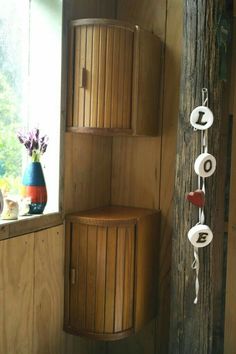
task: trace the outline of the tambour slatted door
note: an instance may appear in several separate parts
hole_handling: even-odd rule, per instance
[[[125,337],[136,331],[147,320],[146,315],[150,319],[156,314],[152,306],[154,297],[153,285],[156,281],[156,274],[153,265],[157,260],[154,250],[156,250],[158,233],[158,214],[154,211],[148,211],[144,209],[115,207],[109,207],[92,211],[69,215],[66,224],[67,248],[68,252],[66,258],[67,263],[65,321],[65,330],[75,334],[84,335],[103,340],[113,340]],[[141,252],[148,257],[144,262]],[[150,274],[142,274],[148,270],[150,270]],[[153,236],[157,240],[153,245]],[[145,298],[146,291],[150,299]],[[138,218],[144,219],[141,223]],[[146,250],[142,249],[147,245]]]
[[[131,129],[131,116],[132,72],[133,32],[129,29],[101,24],[73,26],[74,56],[74,71],[70,74],[73,76],[72,85],[72,92],[73,98],[71,102],[72,108],[71,126],[79,128],[111,129]]]
[[[160,42],[158,38],[146,31],[141,30],[138,26],[129,25],[115,20],[88,19],[86,20],[76,20],[71,22],[68,79],[67,122],[67,130],[78,132],[105,134],[157,135],[157,130],[160,60]]]

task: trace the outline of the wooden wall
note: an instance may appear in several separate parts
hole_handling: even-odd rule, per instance
[[[182,30],[182,2],[175,0],[164,1],[148,0],[119,0],[115,1],[99,0],[87,1],[83,0],[75,1],[65,1],[64,17],[65,25],[71,19],[87,17],[111,17],[137,24],[153,32],[161,38],[163,44],[162,59],[162,75],[159,120],[160,134],[157,138],[137,137],[103,137],[66,133],[65,140],[65,165],[64,204],[66,213],[77,210],[86,209],[102,205],[113,204],[152,208],[160,208],[162,212],[162,223],[160,249],[160,266],[159,291],[159,316],[137,335],[118,342],[101,344],[75,337],[71,338],[71,349],[85,354],[96,353],[106,353],[113,354],[122,352],[146,354],[167,353],[168,349],[169,317],[171,245],[171,211],[174,177],[176,140],[176,125],[178,114],[180,66]],[[63,68],[67,58],[65,47]],[[63,40],[66,44],[66,28]],[[62,111],[66,112],[66,101]],[[64,98],[66,95],[66,87],[64,87]],[[66,83],[66,73],[64,75]]]
[[[0,354],[111,354],[121,353],[132,354],[167,354],[168,349],[170,279],[171,229],[171,212],[175,159],[175,143],[178,106],[182,24],[182,6],[178,0],[65,0],[64,5],[62,113],[65,119],[66,105],[67,29],[69,20],[86,17],[112,17],[138,24],[152,31],[160,37],[163,43],[161,92],[159,121],[160,125],[160,134],[157,138],[135,137],[106,137],[67,133],[62,129],[64,149],[64,197],[62,201],[65,213],[112,203],[162,209],[162,224],[160,250],[160,266],[161,272],[159,282],[159,314],[157,319],[147,325],[139,334],[118,342],[110,343],[103,343],[65,334],[62,330],[63,313],[64,245],[64,228],[61,226],[11,239],[0,242],[0,280]]]
[[[153,32],[161,38],[163,44],[161,96],[160,101],[161,106],[159,114],[160,130],[160,136],[153,138],[138,137],[134,138],[117,137],[113,138],[112,161],[112,186],[111,200],[113,204],[130,205],[151,208],[160,208],[162,215],[162,225],[161,230],[159,296],[159,315],[156,321],[152,322],[138,334],[123,341],[108,344],[108,354],[114,354],[122,352],[129,353],[151,353],[168,353],[169,313],[170,281],[171,231],[171,211],[175,162],[176,136],[176,124],[178,115],[179,93],[179,84],[182,30],[182,7],[180,2],[172,0],[168,2],[152,0],[117,0],[117,18],[129,22],[136,23]]]
[[[63,317],[64,269],[64,226],[59,226],[46,230],[29,234],[16,238],[0,241],[0,327],[0,354],[64,354],[66,348],[65,335],[62,330]]]
[[[236,3],[235,1],[234,12],[233,49],[232,58],[231,88],[230,112],[233,117],[232,142],[231,165],[230,188],[229,210],[228,229],[227,262],[226,294],[225,311],[225,331],[224,350],[224,354],[230,354],[235,352],[236,344],[236,338],[235,334],[236,328],[236,280],[235,274],[236,260],[236,225],[235,221],[236,209],[236,183],[235,185],[236,177],[236,72],[235,68],[236,52]]]

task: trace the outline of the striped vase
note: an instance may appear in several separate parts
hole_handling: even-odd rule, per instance
[[[31,199],[29,214],[42,214],[46,205],[47,201],[47,193],[45,181],[43,172],[42,167],[40,162],[31,162],[27,167],[24,174],[22,182],[23,186],[23,193],[25,197],[30,197]]]

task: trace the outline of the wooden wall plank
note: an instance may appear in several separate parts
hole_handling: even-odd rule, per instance
[[[160,207],[162,216],[161,229],[159,264],[160,271],[158,287],[159,295],[159,313],[157,325],[156,345],[158,354],[164,354],[168,353],[169,335],[170,297],[171,255],[172,233],[172,208],[174,185],[174,180],[176,157],[176,148],[177,120],[179,108],[179,92],[181,64],[182,36],[182,18],[183,7],[179,0],[168,1],[168,7],[166,29],[165,52],[164,78],[163,89],[163,109],[162,132],[161,174],[160,183]]]
[[[176,159],[175,190],[175,195],[173,219],[173,235],[172,240],[173,244],[172,261],[171,331],[170,348],[171,353],[223,353],[222,326],[223,300],[224,292],[222,281],[223,274],[224,234],[222,227],[224,220],[224,205],[223,201],[224,195],[225,172],[224,159],[220,158],[226,154],[224,147],[226,138],[222,134],[226,125],[226,115],[222,103],[225,99],[226,93],[225,87],[219,76],[219,48],[216,43],[216,34],[214,30],[217,24],[217,15],[224,4],[220,1],[210,0],[207,4],[188,0],[184,2],[184,16],[183,53],[181,77],[181,86],[180,109],[178,125],[178,147]],[[195,190],[197,183],[197,177],[190,163],[191,159],[200,153],[200,134],[195,134],[189,125],[189,116],[193,108],[201,104],[201,93],[202,87],[207,87],[209,95],[209,105],[215,116],[214,124],[208,132],[208,148],[217,160],[218,166],[214,175],[207,180],[207,207],[205,211],[207,223],[211,228],[215,237],[211,246],[205,247],[199,252],[200,260],[200,285],[199,300],[197,305],[193,306],[195,274],[191,269],[193,255],[193,248],[186,240],[186,235],[191,226],[195,225],[198,217],[196,208],[187,205],[184,196],[186,189]],[[194,334],[194,341],[189,338]],[[200,38],[198,42],[195,41],[196,37]],[[203,16],[199,16],[202,12]]]
[[[66,213],[107,205],[110,203],[110,187],[111,153],[111,145],[112,141],[110,137],[103,138],[105,137],[80,134],[66,133],[65,136],[65,177],[64,181],[65,199],[65,205],[64,209]]]
[[[236,260],[235,256],[236,252],[236,226],[235,222],[236,204],[236,183],[235,185],[236,177],[236,72],[235,68],[236,52],[236,44],[235,40],[236,34],[236,20],[234,17],[234,23],[232,59],[231,91],[232,103],[231,107],[233,115],[232,145],[231,150],[231,165],[230,188],[229,213],[228,226],[228,234],[227,257],[227,266],[226,289],[225,316],[225,326],[224,349],[224,354],[230,354],[234,352],[236,347],[236,338],[235,334],[236,328],[236,301],[235,303],[236,295],[236,285],[235,274]],[[235,12],[236,5],[234,9]]]
[[[54,228],[49,229],[35,233],[35,277],[34,300],[34,332],[33,336],[34,342],[34,354],[56,354],[54,353],[63,354],[65,353],[64,343],[65,334],[62,330],[63,324],[64,283],[64,226],[59,226]]]
[[[132,206],[148,208],[158,208],[159,202],[159,188],[160,168],[159,164],[160,158],[160,138],[128,137],[113,137],[113,144],[112,175],[112,204],[117,205]]]
[[[0,241],[0,354],[33,354],[33,306],[34,252],[34,234],[28,234],[21,237],[3,241]]]

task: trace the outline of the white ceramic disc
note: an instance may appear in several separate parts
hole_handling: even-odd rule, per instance
[[[198,175],[201,177],[209,177],[215,172],[216,168],[216,160],[214,156],[208,153],[203,153],[199,155],[195,161],[194,165],[194,169],[197,175]]]
[[[192,126],[196,129],[201,130],[205,130],[209,128],[213,124],[213,120],[214,120],[213,114],[209,108],[205,106],[197,106],[192,112],[190,116],[190,122]]]
[[[189,230],[188,235],[189,240],[194,247],[200,248],[205,247],[210,244],[213,238],[213,234],[210,228],[206,225],[203,225],[199,224],[201,225],[196,225]]]

